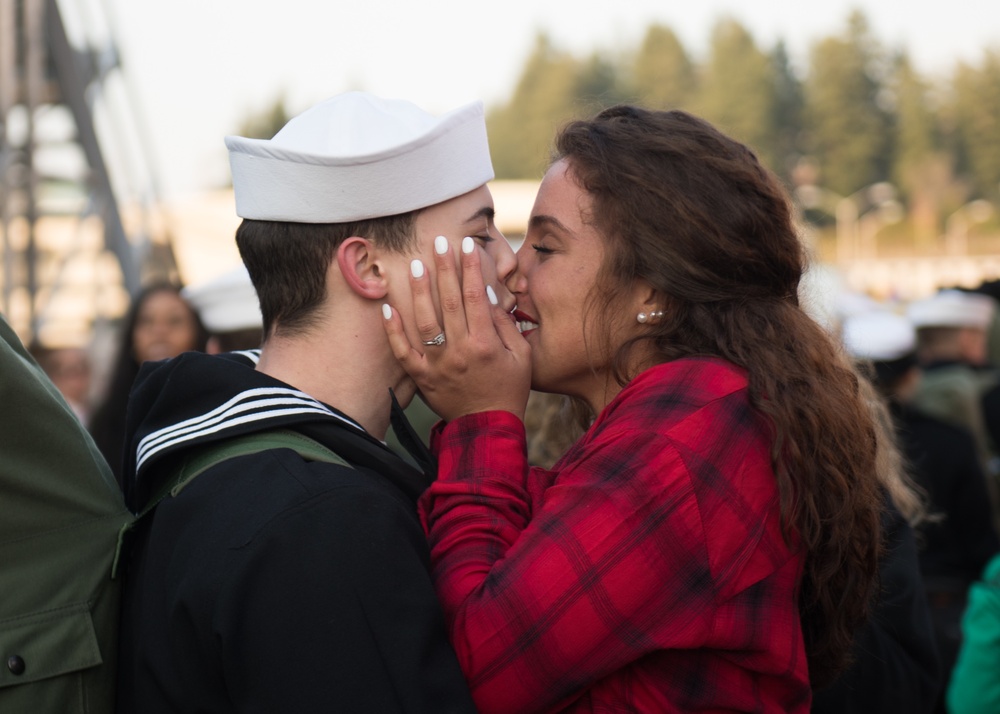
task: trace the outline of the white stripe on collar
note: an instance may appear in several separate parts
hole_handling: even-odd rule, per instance
[[[245,391],[207,413],[185,420],[151,433],[141,440],[136,451],[137,471],[152,456],[167,448],[233,427],[244,424],[277,417],[308,413],[321,414],[332,417],[364,433],[364,429],[357,423],[335,412],[301,391],[285,388],[259,388]]]
[[[234,351],[234,353],[246,358],[250,361],[256,366],[259,362],[261,354],[261,350],[259,349],[247,350],[242,350]]]

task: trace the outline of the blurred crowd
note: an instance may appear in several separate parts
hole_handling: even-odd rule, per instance
[[[905,470],[924,499],[927,517],[914,525],[920,574],[927,595],[937,646],[946,677],[937,711],[970,711],[970,705],[987,708],[972,711],[996,711],[1000,704],[1000,621],[997,617],[997,584],[1000,514],[1000,316],[997,311],[1000,283],[986,283],[973,290],[945,289],[932,296],[905,304],[872,300],[848,292],[834,295],[831,327],[839,332],[845,348],[871,380],[887,407]],[[984,610],[993,617],[992,629],[983,620]]]
[[[29,350],[88,430],[120,483],[127,401],[131,387],[143,362],[167,359],[192,350],[216,353],[259,348],[261,341],[261,318],[256,294],[243,266],[204,283],[187,287],[170,283],[149,284],[134,299],[117,332],[118,337],[105,379],[95,379],[96,370],[91,353],[87,348],[78,346],[64,347],[31,343]]]

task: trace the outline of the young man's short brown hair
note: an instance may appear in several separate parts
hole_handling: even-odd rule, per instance
[[[325,297],[326,272],[341,242],[352,236],[365,237],[394,252],[403,252],[412,246],[415,221],[419,211],[355,222],[315,224],[244,219],[237,230],[236,242],[258,296],[262,317],[264,343],[274,334],[293,335],[307,330],[315,324],[317,309]]]

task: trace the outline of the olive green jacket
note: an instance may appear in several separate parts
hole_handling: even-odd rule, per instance
[[[1000,484],[998,470],[1000,463],[998,445],[993,443],[985,419],[983,407],[983,397],[986,391],[998,383],[998,372],[994,369],[977,370],[966,364],[956,362],[936,364],[924,369],[912,404],[928,414],[949,423],[966,429],[972,434],[986,481],[995,526],[1000,532]]]
[[[0,316],[0,594],[0,711],[36,714],[113,711],[120,585],[110,577],[119,528],[132,519],[109,469],[91,439],[53,385],[27,353],[9,325]]]
[[[992,371],[981,373],[966,364],[954,363],[936,365],[923,371],[920,383],[913,400],[915,405],[923,411],[942,420],[962,427],[971,432],[985,467],[990,457],[994,455],[985,423],[982,407],[982,397],[988,387],[996,382],[996,374]]]

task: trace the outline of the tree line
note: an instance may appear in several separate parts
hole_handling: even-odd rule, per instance
[[[928,78],[917,72],[905,51],[885,49],[873,34],[864,13],[855,10],[841,31],[813,42],[802,78],[793,69],[783,41],[763,49],[744,26],[734,19],[721,19],[712,29],[706,58],[698,63],[669,26],[652,24],[634,50],[622,53],[596,52],[581,58],[557,47],[545,33],[538,34],[509,100],[488,109],[487,124],[497,178],[539,178],[545,169],[555,129],[566,121],[624,101],[659,109],[679,108],[704,117],[754,149],[763,162],[790,186],[814,184],[837,196],[851,196],[874,184],[891,183],[913,220],[914,231],[936,234],[945,215],[975,198],[996,201],[1000,192],[1000,48],[986,49],[977,64],[958,63],[948,77]]]

